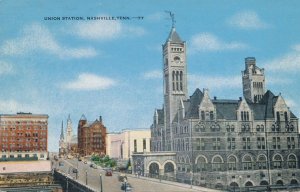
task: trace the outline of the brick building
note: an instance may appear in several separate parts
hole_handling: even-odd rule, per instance
[[[47,142],[48,134],[48,115],[41,114],[21,113],[15,114],[0,114],[0,158],[2,161],[11,160],[34,159],[46,159],[48,155],[48,146]]]
[[[78,128],[78,151],[79,155],[84,156],[95,154],[105,154],[106,152],[106,128],[103,124],[101,115],[99,118],[92,122],[88,122],[85,116],[83,114],[80,120],[79,119]]]

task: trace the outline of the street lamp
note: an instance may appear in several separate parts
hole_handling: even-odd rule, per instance
[[[124,187],[124,192],[126,192],[127,188],[126,190],[127,186],[127,180],[128,179],[124,178],[125,188]]]
[[[102,174],[100,174],[100,192],[103,192],[102,179]]]
[[[87,173],[87,169],[86,171],[86,185],[88,185],[88,180]]]

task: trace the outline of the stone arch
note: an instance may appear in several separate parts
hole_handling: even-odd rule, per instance
[[[283,156],[281,154],[277,153],[275,155],[274,153],[272,160],[274,160],[272,161],[281,159],[282,162],[283,160]]]
[[[235,162],[238,162],[238,158],[236,157],[237,156],[232,154],[227,157],[227,162],[231,162],[229,161],[232,160],[232,162],[234,157]]]
[[[224,164],[224,161],[222,157],[223,156],[217,155],[216,155],[212,157],[212,163],[214,162],[218,162],[220,159],[222,164],[223,162]]]
[[[276,185],[280,185],[283,186],[284,184],[282,180],[277,180],[276,183]]]
[[[148,168],[149,174],[157,174],[160,172],[158,171],[162,169],[162,168],[161,164],[157,161],[151,161],[150,163],[149,161]]]
[[[294,153],[290,153],[292,154],[289,154],[287,160],[288,168],[297,168],[298,161],[297,157]]]
[[[253,162],[253,158],[252,155],[248,154],[246,154],[242,157],[242,161],[248,161],[251,160],[249,161]]]
[[[185,159],[185,164],[191,164],[190,157],[187,155]]]
[[[290,183],[292,185],[298,185],[298,181],[296,179],[292,179]]]
[[[230,187],[238,187],[239,186],[238,183],[234,182],[231,182],[230,185]]]
[[[266,181],[264,180],[263,179],[260,183],[261,186],[266,186],[270,184]]]
[[[206,157],[207,156],[202,155],[198,155],[195,160],[195,164],[197,164],[199,158],[204,158],[206,164],[208,161]]]
[[[177,169],[176,166],[175,162],[171,160],[166,160],[163,164],[162,166],[164,170],[164,173],[175,173],[176,169]]]
[[[249,187],[253,186],[253,182],[252,181],[248,181],[245,183],[245,187]]]

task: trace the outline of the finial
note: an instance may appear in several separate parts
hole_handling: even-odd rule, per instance
[[[167,14],[168,12],[172,20],[172,28],[175,28],[175,22],[176,24],[174,13],[173,13],[170,11],[165,11]]]

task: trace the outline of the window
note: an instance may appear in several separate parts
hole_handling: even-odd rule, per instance
[[[282,168],[282,163],[283,161],[281,156],[277,154],[277,155],[274,156],[273,161],[273,166],[275,169],[278,168]]]
[[[147,149],[146,148],[146,139],[143,139],[143,150]]]
[[[222,169],[222,167],[223,161],[221,157],[217,156],[218,157],[213,158],[212,165],[212,170],[215,171],[221,171]]]
[[[292,154],[292,156],[291,154],[288,158],[288,168],[297,168],[297,160],[296,156]]]
[[[207,163],[205,158],[201,156],[199,157],[198,157],[196,165],[196,170],[197,172],[206,171]]]
[[[220,145],[221,147],[220,142],[220,138],[215,138],[213,144],[213,150],[220,150]]]
[[[243,169],[246,170],[252,170],[253,168],[253,164],[251,156],[247,155],[243,158],[242,166],[243,164]]]
[[[135,138],[134,143],[134,152],[137,152],[137,140]]]
[[[294,137],[287,137],[287,145],[288,149],[295,149],[295,141]]]
[[[229,138],[227,139],[228,145],[228,149],[231,150],[235,150],[235,138]]]
[[[205,120],[205,112],[203,111],[201,111],[201,120]]]
[[[258,159],[257,165],[258,163],[258,169],[266,169],[267,167],[267,165],[266,156],[262,155],[260,155]]]
[[[243,149],[251,149],[250,137],[244,137],[242,138],[243,144]]]
[[[276,112],[276,118],[277,122],[280,122],[280,112]]]
[[[249,112],[247,111],[241,111],[241,120],[244,121],[249,121]]]
[[[273,149],[280,149],[281,148],[280,143],[280,137],[273,137],[272,139],[272,143]]]
[[[257,148],[260,149],[265,149],[265,138],[263,137],[257,137]]]
[[[214,120],[214,116],[213,111],[210,111],[210,120],[213,121]]]
[[[228,159],[228,170],[236,170],[236,162],[237,162],[235,157],[234,156],[230,156]]]
[[[196,149],[199,150],[205,150],[205,143],[203,138],[197,138],[196,141]]]

